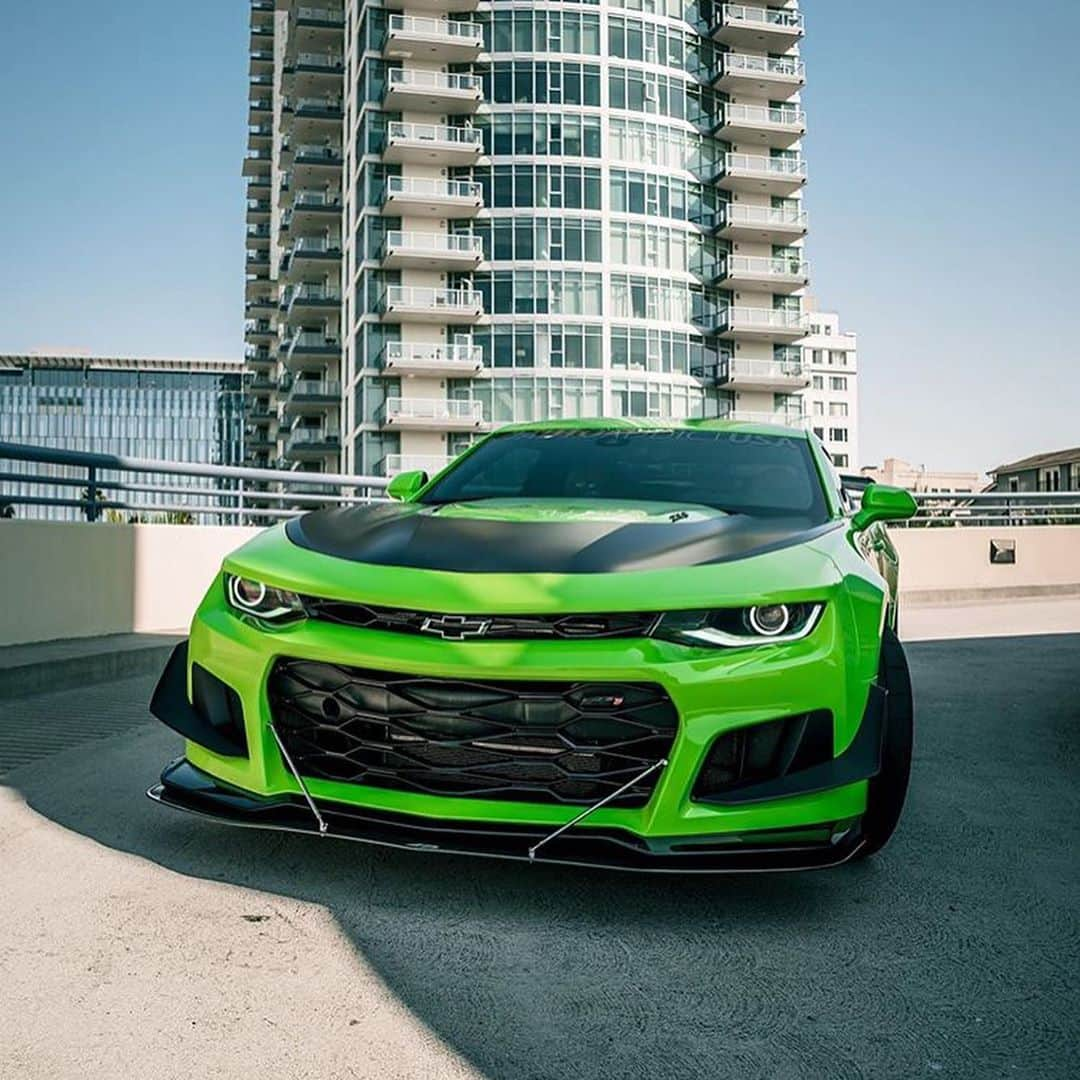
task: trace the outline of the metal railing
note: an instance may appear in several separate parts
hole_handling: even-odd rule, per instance
[[[470,256],[482,259],[483,253],[482,237],[469,234],[455,234],[390,230],[386,234],[384,249],[384,256],[395,250],[403,252],[449,254]]]
[[[724,4],[722,10],[723,23],[744,22],[767,26],[777,26],[802,31],[804,24],[802,12],[792,10],[736,4]]]
[[[344,22],[344,11],[340,8],[321,8],[309,6],[299,6],[296,10],[296,16],[298,20],[302,20],[337,24]]]
[[[805,75],[805,68],[802,61],[794,57],[767,57],[737,53],[726,53],[721,55],[723,74],[773,77],[791,79],[803,79]]]
[[[294,207],[313,207],[340,208],[341,204],[340,193],[335,191],[328,192],[315,189],[301,189],[294,195]]]
[[[454,199],[476,199],[482,197],[482,188],[480,184],[471,181],[416,177],[391,176],[386,179],[384,197],[396,195]]]
[[[772,106],[726,103],[723,109],[724,123],[732,125],[740,125],[758,127],[772,126],[777,127],[789,126],[794,127],[805,127],[806,120],[805,112],[801,107],[793,105]]]
[[[431,90],[442,92],[474,92],[478,94],[482,91],[482,81],[478,76],[409,69],[390,69],[387,74],[387,86],[389,91],[398,88],[403,90],[418,89],[426,91]]]
[[[310,68],[316,68],[321,70],[338,71],[343,69],[343,55],[323,53],[299,52],[296,57],[295,65]]]
[[[341,147],[332,145],[302,144],[295,147],[294,152],[294,160],[298,163],[339,163],[343,157]]]
[[[292,102],[287,103],[294,113],[299,114],[307,112],[327,112],[332,113],[341,112],[343,107],[342,102],[339,98],[329,97],[314,97],[308,96],[299,98]]]
[[[729,327],[793,332],[797,330],[805,331],[807,327],[807,318],[802,312],[779,309],[755,308],[736,306],[725,309],[719,316],[720,322]]]
[[[784,157],[770,157],[730,152],[723,156],[724,170],[729,173],[745,173],[782,178],[806,178],[806,163],[801,157],[788,158]]]
[[[768,380],[787,379],[808,381],[808,375],[800,361],[761,360],[737,358],[721,359],[716,368],[718,378],[723,381],[729,381],[737,379],[760,380]]]
[[[46,516],[57,517],[73,509],[83,521],[126,521],[134,517],[166,518],[173,523],[223,524],[260,523],[293,516],[321,505],[349,505],[370,502],[382,496],[387,478],[155,460],[0,442],[0,462],[17,464],[0,468],[0,517],[18,516],[22,507],[46,511]],[[323,438],[337,434],[316,429]]]
[[[466,44],[482,44],[483,38],[482,27],[477,24],[462,22],[453,22],[443,19],[392,14],[389,18],[389,30],[391,34],[401,33],[425,37],[461,39]]]
[[[465,288],[450,288],[390,286],[384,291],[382,306],[383,310],[397,306],[425,309],[470,312],[482,308],[483,296],[479,291]]]
[[[396,367],[407,368],[411,365],[420,366],[444,367],[449,369],[460,368],[462,372],[475,370],[482,366],[483,358],[483,350],[479,345],[460,344],[412,343],[390,342],[385,345],[382,354],[383,367]]]
[[[297,379],[287,387],[286,395],[288,401],[300,401],[310,398],[329,398],[336,402],[341,396],[341,383],[333,380]]]
[[[720,418],[728,421],[761,424],[778,425],[788,427],[807,427],[810,418],[802,413],[778,411],[773,412],[746,410],[731,410]]]
[[[975,526],[1002,527],[1044,525],[1080,525],[1080,491],[1070,492],[979,492],[927,492],[913,493],[919,508],[916,515],[907,521],[893,524],[906,528]]]
[[[387,397],[382,410],[385,420],[408,419],[431,421],[435,423],[463,421],[473,423],[483,422],[483,402],[465,399],[438,399]]]
[[[719,260],[718,277],[737,277],[742,276],[772,278],[790,278],[805,279],[809,272],[808,263],[796,257],[727,255]]]
[[[482,148],[483,138],[481,130],[473,127],[415,123],[392,121],[387,126],[387,137],[389,141],[400,140],[415,142],[442,143]]]
[[[729,203],[722,206],[721,225],[769,228],[795,228],[803,230],[807,228],[807,215],[805,211],[794,207],[772,207],[752,206],[735,203]]]

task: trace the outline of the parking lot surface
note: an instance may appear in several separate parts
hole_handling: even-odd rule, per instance
[[[144,711],[153,680],[139,679],[0,702],[0,961],[0,1077],[98,1079],[131,1076],[223,1078],[480,1077],[514,1080],[634,1078],[1076,1077],[1080,1014],[1080,635],[1055,636],[926,642],[910,645],[919,725],[911,796],[899,832],[884,853],[866,863],[810,874],[678,879],[470,860],[227,828],[153,805],[142,794],[180,743]]]

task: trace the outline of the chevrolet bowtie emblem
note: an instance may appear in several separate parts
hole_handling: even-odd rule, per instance
[[[484,636],[490,625],[490,620],[479,617],[470,617],[458,615],[443,615],[426,617],[420,626],[421,632],[437,635],[446,640],[463,640],[470,637]]]

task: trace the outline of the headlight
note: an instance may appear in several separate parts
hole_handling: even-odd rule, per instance
[[[805,637],[813,630],[820,618],[825,605],[818,603],[795,603],[695,611],[678,611],[665,613],[653,629],[652,636],[682,644],[709,647],[739,647],[796,641]]]
[[[282,624],[304,617],[305,609],[299,596],[293,592],[266,585],[262,583],[227,573],[225,581],[228,603],[236,611],[267,623]]]

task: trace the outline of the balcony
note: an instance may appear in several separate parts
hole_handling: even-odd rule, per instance
[[[804,337],[807,332],[807,316],[800,312],[781,309],[757,308],[734,306],[721,311],[716,319],[715,332],[722,338],[742,338],[776,342],[791,342]]]
[[[327,409],[341,405],[341,386],[339,382],[333,381],[298,378],[288,388],[285,395],[284,410],[285,415],[315,415],[324,413]]]
[[[294,147],[286,148],[287,154],[291,157],[293,168],[306,167],[339,170],[343,163],[342,150],[340,146],[311,144],[301,144]]]
[[[245,316],[249,319],[253,319],[260,315],[268,315],[273,316],[277,314],[278,306],[272,298],[267,295],[250,299],[245,302]]]
[[[799,11],[741,4],[725,4],[721,7],[719,19],[712,31],[712,38],[728,45],[741,48],[751,48],[769,52],[785,52],[799,42],[804,34],[804,19]]]
[[[316,188],[303,188],[293,192],[292,206],[289,211],[289,225],[294,222],[298,225],[310,223],[324,224],[328,221],[336,221],[341,214],[341,193],[336,191],[321,191]]]
[[[329,52],[300,52],[283,68],[286,74],[294,76],[299,75],[320,77],[340,80],[344,70],[344,60],[342,55]]]
[[[295,20],[298,27],[313,30],[336,32],[344,30],[344,11],[339,8],[323,8],[311,6],[298,6],[295,11]]]
[[[738,153],[727,153],[724,158],[721,170],[713,182],[722,188],[733,191],[786,196],[798,191],[806,182],[806,166],[803,158],[771,157]]]
[[[263,122],[259,123],[249,124],[248,131],[248,144],[252,147],[266,148],[270,146],[273,136],[273,125],[269,122]]]
[[[483,299],[480,291],[464,288],[457,289],[401,286],[389,286],[383,295],[380,307],[382,320],[388,322],[418,322],[447,325],[470,325],[483,315]]]
[[[464,166],[476,164],[483,154],[483,139],[481,131],[470,127],[392,122],[388,126],[387,137],[382,156],[384,162]]]
[[[285,100],[282,111],[282,124],[297,141],[318,139],[328,136],[335,138],[339,137],[343,116],[343,107],[339,98],[331,95],[292,98]]]
[[[338,288],[322,284],[303,283],[292,287],[285,291],[281,307],[285,310],[287,318],[291,319],[337,312],[341,304],[341,294]]]
[[[289,367],[310,365],[313,361],[324,364],[328,358],[339,358],[341,351],[341,344],[339,340],[323,332],[299,330],[295,333],[282,348],[282,360]]]
[[[249,224],[246,228],[246,246],[250,249],[264,249],[268,248],[270,240],[270,229],[268,224],[263,223],[259,224]]]
[[[258,177],[269,176],[271,168],[272,155],[270,149],[249,149],[245,155],[242,168],[242,176],[247,177]]]
[[[414,177],[391,176],[387,178],[384,189],[381,212],[385,216],[411,216],[442,218],[471,218],[483,207],[482,189],[479,184],[467,181]]]
[[[719,70],[713,81],[713,86],[729,93],[746,93],[772,97],[786,97],[798,91],[805,83],[805,66],[798,57],[771,57],[732,53],[723,53],[719,58]]]
[[[391,230],[386,235],[382,255],[382,266],[386,269],[411,268],[469,272],[476,269],[484,257],[481,237],[465,234],[453,234],[429,232],[410,232]]]
[[[275,380],[264,374],[258,374],[251,378],[246,385],[248,390],[252,393],[269,393],[274,391],[278,385]]]
[[[806,389],[812,380],[799,361],[788,362],[772,360],[758,360],[735,357],[724,357],[710,374],[718,386],[735,391],[796,392]]]
[[[461,13],[475,12],[479,6],[477,0],[386,0],[385,7],[397,11],[404,10],[430,12],[438,14]]]
[[[749,142],[771,147],[788,148],[806,134],[805,112],[800,106],[791,104],[772,106],[727,103],[723,107],[723,119],[714,131],[715,136],[729,141],[743,143]]]
[[[254,343],[268,343],[276,333],[276,326],[268,320],[248,319],[245,325],[245,340]]]
[[[248,119],[249,125],[259,125],[268,121],[273,112],[273,106],[272,99],[267,96],[259,96],[249,101],[248,110]]]
[[[326,429],[319,427],[294,427],[288,434],[284,448],[286,456],[296,461],[308,461],[319,460],[329,456],[337,455],[340,449],[340,433],[335,429]]]
[[[443,19],[391,14],[384,49],[386,57],[458,63],[474,61],[482,50],[483,42],[482,27],[474,23],[454,22]]]
[[[401,472],[417,470],[426,472],[429,476],[433,476],[446,467],[454,459],[446,455],[415,455],[387,454],[376,466],[377,473],[389,477],[393,476]]]
[[[336,237],[314,236],[302,236],[296,238],[286,257],[285,270],[287,274],[296,274],[318,272],[325,272],[329,264],[340,263],[341,255],[340,241]]]
[[[764,411],[732,410],[720,418],[726,421],[753,424],[773,425],[791,428],[806,428],[809,423],[809,418],[800,412],[783,410],[770,412]]]
[[[273,49],[261,45],[260,47],[251,49],[249,53],[249,72],[254,73],[272,72],[273,68],[274,56]]]
[[[482,99],[482,81],[478,76],[421,70],[390,69],[387,74],[386,90],[383,99],[384,108],[394,111],[413,111],[460,114],[475,111]]]
[[[380,425],[385,429],[455,431],[479,430],[485,426],[482,402],[469,400],[387,397],[380,413]]]
[[[469,378],[478,374],[483,366],[483,353],[481,347],[465,344],[411,343],[391,342],[384,347],[381,359],[383,372],[389,375],[442,377],[447,378]]]
[[[730,202],[721,207],[719,223],[716,228],[716,234],[725,239],[777,243],[787,243],[805,236],[807,232],[807,214],[799,207],[787,207],[756,206]]]
[[[246,346],[244,356],[246,365],[252,368],[263,368],[274,365],[276,359],[273,353],[267,348],[263,346]]]
[[[728,255],[721,259],[715,283],[726,288],[766,289],[775,293],[790,293],[806,287],[810,281],[808,263],[799,257],[766,257],[734,255]]]

